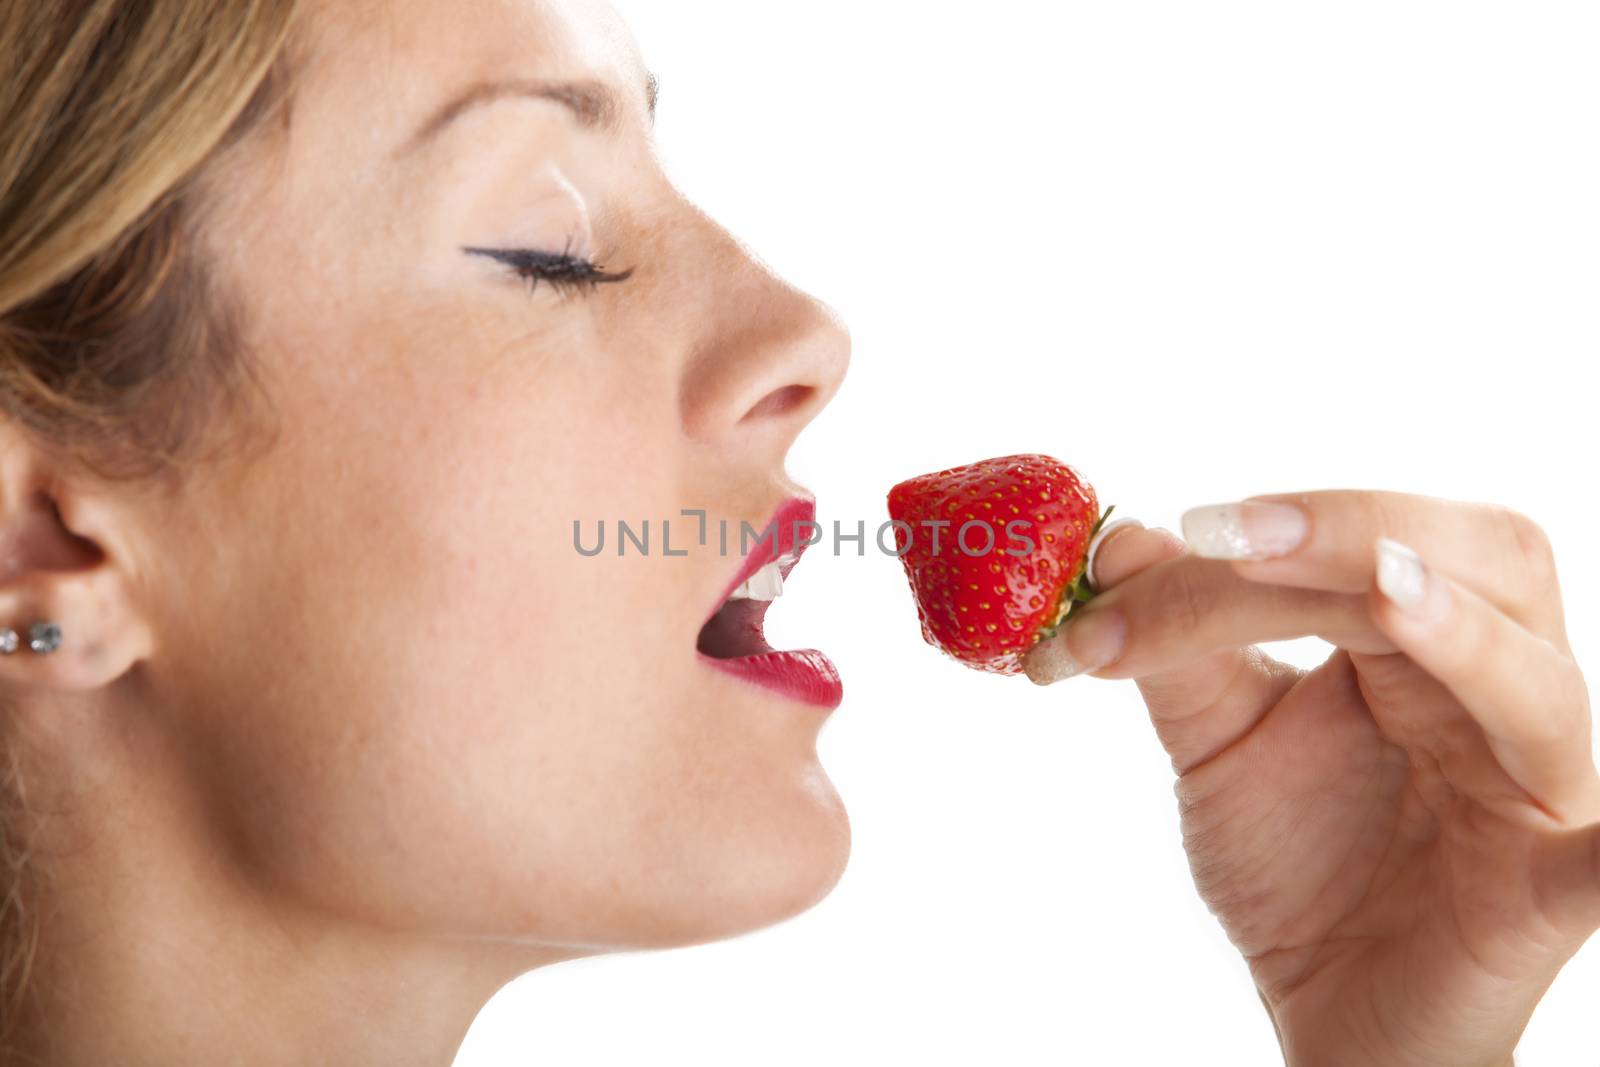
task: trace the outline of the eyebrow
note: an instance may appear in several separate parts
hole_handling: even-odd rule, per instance
[[[414,152],[468,111],[500,100],[521,98],[550,100],[567,108],[585,129],[616,130],[623,109],[617,94],[609,86],[597,81],[551,81],[536,79],[512,79],[476,83],[438,109],[392,155],[397,158]],[[659,87],[658,78],[652,73],[646,73],[645,89],[650,119],[654,122]]]

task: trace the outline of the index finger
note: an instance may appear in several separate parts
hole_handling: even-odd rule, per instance
[[[1197,556],[1233,561],[1238,575],[1254,582],[1362,595],[1375,578],[1373,546],[1381,536],[1413,546],[1442,571],[1536,633],[1567,649],[1559,588],[1548,538],[1530,518],[1501,505],[1374,490],[1330,490],[1256,496],[1240,502],[1194,508],[1183,516],[1184,536]]]

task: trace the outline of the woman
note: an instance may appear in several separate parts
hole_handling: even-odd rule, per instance
[[[841,384],[849,340],[830,312],[770,273],[668,185],[651,151],[652,83],[616,17],[601,2],[248,0],[12,2],[0,8],[8,91],[0,124],[0,367],[4,367],[3,517],[7,564],[0,614],[19,642],[0,662],[7,775],[4,1019],[9,1063],[446,1063],[488,997],[513,977],[561,959],[724,938],[802,912],[835,885],[850,849],[847,817],[816,759],[815,737],[839,689],[820,654],[795,654],[774,672],[707,637],[706,622],[760,560],[719,553],[715,537],[684,537],[676,559],[572,552],[573,519],[700,512],[756,527],[807,513],[807,495],[782,472],[787,447]],[[1600,813],[1584,686],[1565,641],[1555,573],[1538,527],[1506,509],[1352,492],[1193,513],[1190,540],[1125,524],[1098,546],[1094,608],[1035,657],[1035,676],[1136,677],[1181,775],[1187,839],[1201,889],[1249,960],[1291,1063],[1503,1063],[1550,978],[1600,920],[1593,825]],[[1342,649],[1306,675],[1240,644],[1317,631]]]

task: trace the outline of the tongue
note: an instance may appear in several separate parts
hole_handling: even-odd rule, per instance
[[[707,622],[700,632],[697,644],[699,652],[714,658],[727,659],[760,654],[771,650],[763,635],[763,617],[769,606],[768,601],[742,599],[729,601]]]

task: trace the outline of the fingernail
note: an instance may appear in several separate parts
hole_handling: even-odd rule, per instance
[[[1426,602],[1428,589],[1427,572],[1418,553],[1406,545],[1380,536],[1376,543],[1377,579],[1380,590],[1387,598],[1406,611],[1415,612]]]
[[[1309,525],[1303,510],[1291,505],[1261,502],[1242,502],[1193,508],[1182,516],[1184,538],[1198,555],[1207,558],[1237,560],[1261,560],[1283,555],[1295,549],[1305,540]]]
[[[1135,518],[1123,518],[1102,527],[1088,545],[1086,567],[1090,585],[1097,590],[1101,587],[1096,568],[1099,548],[1113,532],[1128,526],[1143,528],[1143,524]]]
[[[1036,645],[1024,659],[1024,669],[1030,680],[1040,685],[1048,685],[1105,667],[1120,655],[1126,637],[1126,623],[1119,612],[1108,610],[1087,612],[1069,623],[1053,637]]]

